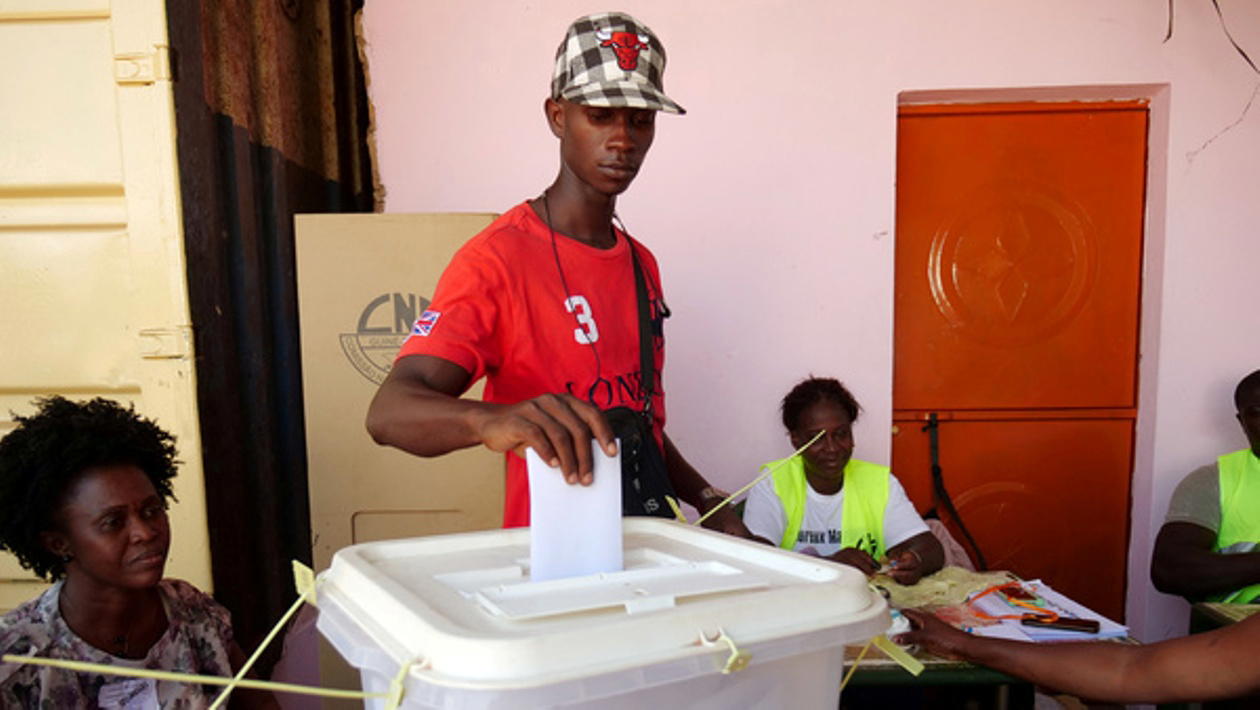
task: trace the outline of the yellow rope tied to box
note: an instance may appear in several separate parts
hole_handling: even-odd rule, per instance
[[[872,643],[908,672],[916,677],[924,671],[924,664],[904,649],[893,642],[884,635],[880,635],[872,639]]]
[[[341,699],[384,699],[386,710],[396,710],[402,703],[405,678],[413,663],[409,662],[401,665],[387,692],[372,693],[251,679],[242,677],[303,603],[316,604],[316,578],[312,569],[294,560],[293,565],[298,598],[234,678],[138,668],[130,668],[71,660],[4,654],[0,659],[5,663],[35,665],[60,668],[77,672],[83,672],[195,684],[226,686],[210,707],[215,709],[224,702],[234,688],[244,688],[274,691]]]
[[[125,667],[68,660],[5,654],[0,659],[6,663],[35,665],[61,668],[78,672],[84,672],[187,683],[225,686],[231,684],[243,688],[270,690],[334,698],[360,699],[389,697],[387,693],[370,693],[249,679],[242,679],[238,681],[233,678]]]
[[[842,695],[844,689],[848,683],[862,660],[865,656],[874,641],[873,637],[864,645],[849,670],[845,675],[841,682],[839,691]]]
[[[747,667],[751,659],[751,654],[746,651],[739,649],[734,640],[723,629],[719,628],[718,634],[714,639],[710,639],[702,632],[700,636],[701,645],[708,647],[716,646],[720,643],[726,643],[729,653],[721,668],[721,674],[726,675],[740,671]]]
[[[713,514],[747,491],[761,481],[772,474],[789,460],[802,453],[823,436],[825,430],[819,432],[805,444],[799,448],[789,457],[774,467],[766,471],[735,492],[729,495],[718,504],[697,519],[692,525],[700,525]],[[667,500],[677,519],[684,523],[688,522],[675,501],[666,495]]]
[[[234,678],[227,685],[210,706],[208,710],[217,710],[228,698],[233,689],[237,686],[273,639],[289,620],[301,607],[304,603],[316,604],[314,571],[294,559],[292,563],[298,597],[239,670]]]
[[[872,638],[864,645],[841,682],[840,689],[841,694],[872,645],[878,648],[896,662],[905,670],[916,677],[924,671],[924,664],[882,634]]]

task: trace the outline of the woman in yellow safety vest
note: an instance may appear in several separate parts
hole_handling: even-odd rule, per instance
[[[796,385],[782,401],[782,418],[794,448],[799,448],[823,431],[822,436],[799,455],[764,464],[775,472],[750,490],[743,521],[756,538],[766,543],[850,565],[869,575],[888,565],[886,570],[898,583],[911,584],[943,567],[943,547],[928,529],[888,467],[852,458],[854,443],[852,427],[861,409],[852,394],[836,379],[811,377]]]

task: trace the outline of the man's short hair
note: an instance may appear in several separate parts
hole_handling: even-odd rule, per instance
[[[1238,384],[1235,390],[1234,397],[1235,406],[1237,410],[1242,411],[1244,404],[1244,400],[1255,399],[1257,394],[1260,394],[1260,370],[1256,370],[1244,377]]]

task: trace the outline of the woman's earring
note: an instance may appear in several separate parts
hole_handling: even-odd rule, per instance
[[[73,555],[69,554],[64,554],[60,556],[61,563],[66,564],[70,563],[74,559]]]

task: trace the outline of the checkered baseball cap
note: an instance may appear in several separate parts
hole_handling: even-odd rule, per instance
[[[621,12],[607,12],[585,16],[572,23],[557,50],[551,86],[551,97],[593,106],[645,108],[684,115],[685,110],[664,94],[663,77],[666,61],[665,48],[650,29],[629,15]]]

